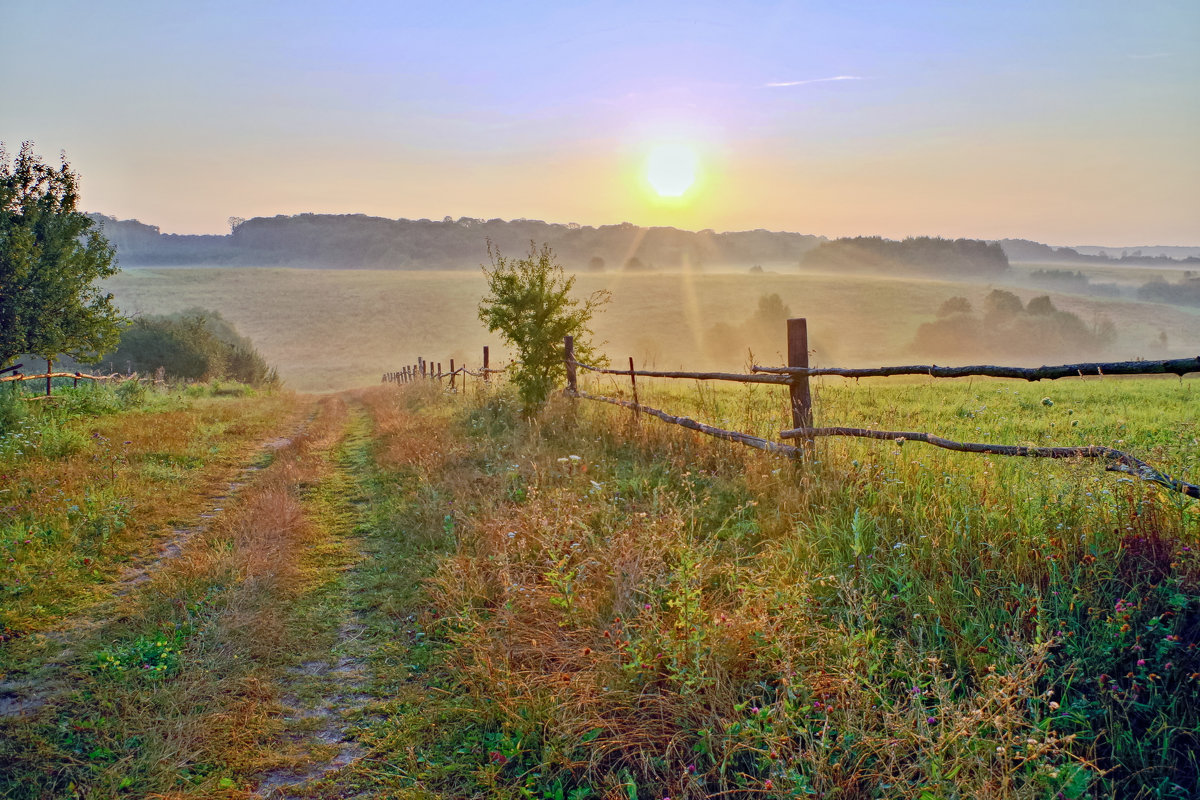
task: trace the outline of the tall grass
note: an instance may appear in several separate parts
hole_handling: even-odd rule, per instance
[[[430,583],[431,616],[459,688],[472,699],[473,721],[451,735],[474,743],[456,758],[475,764],[472,783],[457,785],[455,796],[694,797],[1190,797],[1200,793],[1196,733],[1200,728],[1200,517],[1195,503],[1081,464],[981,457],[880,443],[821,441],[809,461],[796,465],[593,404],[558,402],[532,428],[519,421],[502,395],[461,406],[457,426],[471,441],[472,475],[446,478],[456,548]],[[1100,438],[1188,478],[1197,472],[1194,382],[1112,381],[1030,386],[982,382],[821,387],[816,410],[821,421],[931,430],[968,439],[1066,444]],[[782,397],[744,390],[665,393],[647,386],[648,402],[740,429],[779,430]]]

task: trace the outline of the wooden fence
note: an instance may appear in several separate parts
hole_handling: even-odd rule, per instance
[[[53,388],[53,382],[54,378],[73,379],[73,387],[78,387],[80,380],[91,381],[107,381],[114,380],[118,381],[139,379],[137,373],[123,375],[116,373],[105,375],[99,375],[84,373],[79,371],[71,372],[53,372],[53,360],[47,360],[45,373],[25,375],[19,371],[25,366],[21,363],[0,369],[0,375],[10,372],[15,374],[0,377],[0,383],[19,382],[34,380],[45,380],[45,394],[25,398],[29,400],[45,399],[52,396]],[[155,381],[161,383],[162,379],[160,375]]]
[[[792,458],[802,458],[817,436],[846,436],[898,442],[916,441],[960,452],[1042,458],[1097,458],[1106,461],[1106,470],[1122,472],[1194,498],[1200,498],[1200,486],[1171,477],[1127,453],[1106,446],[1044,447],[958,442],[928,433],[889,431],[847,427],[815,427],[809,379],[820,375],[853,378],[921,375],[935,378],[992,377],[1036,381],[1075,377],[1117,375],[1183,375],[1200,371],[1200,357],[1154,361],[1087,363],[1024,368],[983,365],[956,367],[921,365],[859,369],[837,368],[811,368],[808,362],[807,320],[802,318],[787,320],[787,367],[752,366],[750,373],[738,373],[636,370],[630,357],[628,370],[601,368],[576,361],[572,336],[565,337],[564,346],[568,396],[622,406],[701,433]],[[638,397],[637,377],[779,385],[788,387],[792,427],[780,431],[779,439],[802,441],[800,446],[773,441],[741,432],[724,430],[640,404]],[[589,394],[578,389],[577,370],[627,377],[631,380],[632,400]]]
[[[454,359],[448,359],[449,371],[443,371],[441,362],[430,362],[419,356],[417,362],[395,371],[384,373],[380,382],[403,384],[421,381],[435,381],[442,382],[448,380],[448,388],[453,391],[464,388],[466,375],[481,379],[485,384],[490,382],[492,375],[503,373],[503,369],[491,369],[489,346],[484,346],[482,350],[482,365],[479,370],[473,371],[462,365],[456,367]]]

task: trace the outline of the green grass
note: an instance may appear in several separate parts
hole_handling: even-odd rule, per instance
[[[525,420],[507,389],[452,395],[426,385],[371,389],[352,397],[349,415],[329,397],[309,439],[282,449],[245,500],[113,618],[81,635],[64,667],[69,690],[27,722],[6,720],[0,760],[18,770],[2,791],[17,797],[69,795],[68,784],[89,795],[245,796],[269,769],[318,767],[332,756],[311,721],[282,719],[287,694],[306,704],[341,703],[340,724],[365,755],[294,790],[298,796],[571,800],[610,798],[1188,798],[1200,794],[1200,503],[1085,462],[986,457],[885,442],[822,438],[803,464],[718,441],[602,404],[557,397],[536,420]],[[1200,475],[1196,380],[1103,379],[1030,384],[989,380],[820,381],[815,388],[817,422],[933,432],[960,439],[1009,443],[1112,445],[1193,483]],[[69,456],[26,455],[6,463],[32,488],[62,464],[76,464],[97,488],[110,476],[132,487],[191,474],[210,458],[186,442],[213,446],[256,430],[270,397],[206,397],[187,401],[233,412],[187,417],[185,409],[166,409],[156,436],[107,461],[91,461],[93,440]],[[772,436],[789,423],[782,390],[643,381],[643,402],[718,425]],[[288,672],[302,663],[346,658],[362,666],[361,684]],[[111,440],[158,417],[135,409],[87,420]],[[626,388],[606,378],[591,385],[605,394]]]

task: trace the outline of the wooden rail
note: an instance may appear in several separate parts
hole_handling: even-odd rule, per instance
[[[1060,447],[1037,447],[958,442],[927,433],[897,432],[845,427],[814,427],[809,377],[836,376],[853,378],[919,375],[937,378],[982,377],[1012,378],[1034,381],[1093,375],[1183,375],[1200,371],[1200,357],[1152,361],[1094,362],[1029,368],[982,365],[955,367],[925,365],[869,368],[809,367],[806,320],[790,319],[787,324],[788,367],[752,366],[750,374],[708,372],[635,370],[632,357],[628,371],[587,365],[575,359],[573,337],[564,338],[564,359],[567,372],[565,395],[622,406],[701,433],[792,458],[801,458],[816,436],[845,436],[902,442],[912,440],[960,452],[1042,458],[1098,458],[1107,461],[1106,470],[1125,473],[1191,497],[1200,498],[1200,486],[1171,477],[1128,453],[1104,446]],[[638,403],[636,377],[679,379],[784,385],[788,387],[792,419],[792,428],[780,432],[780,439],[801,439],[806,447],[783,445],[749,434],[717,428]],[[600,374],[629,377],[635,398],[630,401],[580,391],[577,384],[577,368]]]
[[[1051,459],[1098,458],[1109,462],[1104,469],[1125,473],[1195,498],[1200,498],[1200,486],[1172,478],[1144,462],[1122,451],[1103,446],[1048,447],[959,442],[928,433],[888,431],[843,427],[789,429],[782,431],[779,436],[784,439],[809,439],[820,436],[846,436],[891,441],[902,444],[908,441],[915,441],[946,449],[962,452]]]
[[[802,448],[774,442],[745,433],[721,429],[698,422],[690,418],[671,415],[663,411],[630,401],[576,391],[569,396],[614,404],[656,417],[664,421],[717,438],[738,443],[778,455],[784,455],[790,458],[798,458],[802,456]]]
[[[127,376],[116,373],[109,375],[93,375],[75,372],[51,372],[31,375],[17,375],[0,377],[0,382],[14,382],[43,379],[66,378],[81,380],[103,381],[110,380],[126,380],[135,376]]]
[[[938,378],[985,377],[1020,379],[1028,381],[1053,380],[1062,378],[1096,376],[1173,374],[1179,376],[1200,371],[1200,357],[1151,361],[1094,362],[1030,368],[983,365],[952,367],[932,365],[920,365],[868,368],[841,368],[837,367],[815,368],[752,366],[752,373],[788,376],[837,376],[850,378],[881,377],[908,375],[920,375]]]

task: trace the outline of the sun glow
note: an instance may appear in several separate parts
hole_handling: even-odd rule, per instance
[[[690,147],[680,144],[660,144],[650,151],[645,163],[645,179],[660,197],[669,198],[678,198],[685,194],[696,182],[697,162],[695,153]]]

